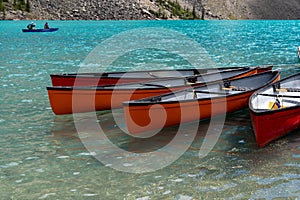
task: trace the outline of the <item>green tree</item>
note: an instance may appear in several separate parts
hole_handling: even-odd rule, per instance
[[[5,20],[6,16],[5,6],[3,9],[3,20]]]
[[[26,10],[28,12],[30,12],[30,8],[31,10],[30,6],[31,8],[29,0],[27,0],[26,3],[25,11]]]
[[[0,0],[0,11],[3,12],[4,12],[4,9],[3,0]]]
[[[192,14],[194,19],[198,18],[197,17],[196,9],[195,6],[195,2],[193,5],[193,9]]]

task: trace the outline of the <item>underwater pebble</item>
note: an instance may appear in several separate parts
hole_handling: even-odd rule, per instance
[[[43,171],[44,173],[44,169],[40,168],[41,169],[37,169],[34,171],[42,173]]]
[[[9,163],[5,165],[0,165],[1,168],[7,168],[17,166],[20,164],[16,162],[12,162],[10,163]]]
[[[178,179],[170,180],[173,182],[182,182],[184,180],[179,178]]]
[[[69,156],[59,156],[56,158],[62,159],[69,158]]]
[[[151,198],[148,196],[144,196],[146,197],[142,197],[135,199],[138,200],[149,200]]]
[[[246,143],[245,140],[239,140],[238,143],[241,144],[245,144]]]
[[[96,152],[84,152],[82,153],[77,154],[79,155],[92,156],[96,156],[97,155]]]
[[[39,157],[29,157],[25,158],[25,160],[32,160],[39,159]]]
[[[172,193],[170,192],[172,191],[168,190],[164,192],[163,195],[166,195]]]
[[[179,195],[175,197],[175,200],[191,200],[194,199],[190,196],[183,195]]]
[[[83,196],[90,197],[99,195],[97,194],[83,194]]]
[[[133,166],[133,164],[131,163],[124,163],[123,166],[128,167]]]
[[[49,193],[47,194],[42,195],[44,196],[39,197],[39,199],[44,199],[51,195],[56,195],[56,193]]]
[[[29,103],[33,101],[29,99],[25,99],[20,102],[25,103]]]

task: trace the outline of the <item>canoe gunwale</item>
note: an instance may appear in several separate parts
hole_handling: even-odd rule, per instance
[[[280,71],[275,71],[271,72],[276,74],[269,82],[255,88],[252,88],[248,90],[239,92],[237,93],[231,93],[231,94],[225,91],[223,92],[218,92],[200,91],[196,91],[199,93],[204,93],[219,94],[223,96],[209,97],[205,98],[189,99],[183,100],[163,101],[158,101],[154,98],[159,98],[167,96],[171,94],[171,93],[174,94],[186,91],[189,92],[193,92],[194,89],[196,90],[197,88],[192,89],[190,88],[176,91],[156,96],[144,98],[138,100],[134,100],[123,102],[123,106],[145,106],[152,105],[158,103],[166,104],[183,103],[193,102],[197,101],[199,102],[205,100],[211,100],[215,99],[232,97],[242,95],[249,93],[253,93],[257,90],[258,90],[275,81],[280,75]],[[203,87],[211,85],[221,84],[225,83],[222,80],[220,81],[208,84],[205,84],[198,87]],[[251,76],[239,78],[239,80],[245,79],[256,75],[249,75]],[[266,73],[271,73],[269,72],[263,72]]]
[[[253,69],[264,70],[271,69],[274,67],[271,65],[263,65],[261,66],[254,66],[234,67],[230,67],[210,68],[202,68],[196,69],[198,68],[184,69],[157,70],[131,71],[111,72],[106,72],[86,73],[72,73],[54,74],[50,74],[51,79],[52,78],[88,78],[102,78],[107,79],[105,78],[114,79],[118,79],[122,78],[129,79],[138,79],[145,78],[152,79],[148,77],[139,77],[141,76],[133,77],[126,77],[120,76],[122,77],[113,76],[109,76],[111,75],[127,73],[131,74],[136,73],[148,73],[157,72],[176,71],[180,72],[187,71],[193,71],[195,75],[184,76],[182,77],[187,77],[191,76],[191,77],[199,75],[201,75],[209,73],[216,73],[224,71],[238,70],[245,69],[249,69],[247,70]],[[165,77],[161,76],[161,77],[157,76],[152,78],[154,79],[173,78],[171,77]]]
[[[245,92],[231,94],[221,93],[222,92],[218,93],[223,95],[222,96],[212,97],[202,98],[194,99],[180,100],[166,101],[160,102],[162,101],[155,101],[155,99],[152,100],[154,101],[146,102],[142,102],[143,99],[141,99],[137,101],[135,100],[123,102],[123,106],[146,106],[156,104],[156,103],[169,104],[187,103],[194,102],[199,102],[209,100],[215,100],[225,98],[233,97],[246,94],[249,93],[253,93],[253,91],[249,91]],[[172,93],[181,92],[183,91],[176,91]],[[217,94],[212,92],[211,94]],[[170,93],[168,93],[164,95],[168,95]],[[163,95],[158,95],[161,96],[165,96]],[[153,98],[157,97],[155,96],[156,97],[151,97]]]
[[[295,105],[297,106],[292,106],[284,108],[276,109],[277,110],[265,109],[255,109],[255,111],[251,109],[250,108],[250,112],[251,112],[258,116],[269,115],[275,113],[273,114],[278,113],[279,113],[295,109],[295,108],[299,108],[300,106],[300,105]]]
[[[244,69],[250,69],[255,68],[262,69],[266,69],[270,68],[270,69],[274,66],[272,65],[262,65],[258,66],[249,66],[225,67],[221,67],[203,68],[199,68],[181,69],[175,69],[159,70],[161,69],[153,70],[145,70],[127,71],[123,71],[117,72],[113,71],[109,72],[102,72],[88,73],[90,72],[84,73],[74,73],[50,74],[50,76],[57,77],[55,76],[61,77],[70,76],[74,77],[79,76],[80,78],[81,74],[83,76],[95,75],[94,74],[101,76],[103,75],[105,77],[113,78],[115,77],[110,77],[107,75],[113,74],[132,73],[150,72],[155,72],[174,71],[192,71],[197,72],[205,70],[210,70],[223,71],[227,70]],[[196,75],[199,73],[195,74]]]
[[[231,70],[248,68],[248,69],[252,68],[250,66],[247,66],[243,67],[228,67],[214,68],[210,68],[204,69],[206,68],[202,68],[196,69],[198,68],[184,69],[177,69],[171,70],[173,69],[167,70],[142,70],[132,71],[110,72],[105,72],[87,73],[72,73],[54,74],[50,74],[50,77],[68,77],[66,76],[73,77],[78,77],[94,75],[95,78],[99,76],[99,78],[101,77],[118,78],[120,77],[109,77],[110,74],[115,74],[130,73],[128,74],[135,73],[146,73],[151,72],[149,73],[156,72],[175,71],[192,71],[197,72],[203,70],[213,70],[220,71]],[[268,66],[261,66],[261,68],[263,67],[267,68],[268,67],[272,67],[267,65]],[[139,77],[129,77],[132,78],[141,78]],[[194,75],[200,74],[198,73]],[[203,74],[204,73],[200,73],[201,74]]]

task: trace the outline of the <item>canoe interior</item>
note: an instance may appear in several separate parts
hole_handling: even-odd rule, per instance
[[[188,76],[192,76],[198,74],[205,73],[208,71],[206,70],[200,70],[192,69],[190,70],[166,70],[156,71],[142,72],[144,71],[139,72],[135,72],[125,73],[127,72],[119,73],[109,73],[103,74],[103,77],[113,77],[132,78],[142,78],[140,77],[149,78],[170,77],[177,77],[184,76],[182,77]]]
[[[203,84],[208,83],[219,80],[231,78],[235,76],[241,75],[247,72],[252,71],[248,69],[238,69],[240,70],[221,71],[223,72],[205,74],[196,76],[195,77],[179,78],[168,78],[161,80],[157,80],[145,82],[125,84],[119,85],[103,86],[103,88],[109,89],[109,88],[113,89],[132,88],[144,89],[148,89],[155,88],[153,89],[162,88],[179,87],[181,86],[197,84]]]
[[[300,105],[300,75],[285,80],[280,82],[276,84],[274,84],[274,87],[271,86],[265,89],[260,91],[251,98],[249,103],[252,110],[256,112],[264,112],[264,111],[280,109],[292,107]]]
[[[158,70],[136,71],[120,72],[86,73],[77,73],[55,74],[50,74],[52,85],[55,86],[93,86],[116,85],[130,83],[138,82],[142,82],[156,80],[162,80],[166,78],[192,77],[201,75],[226,71],[247,70],[252,70],[256,69],[257,74],[258,73],[267,71],[272,70],[273,66],[265,66],[251,67],[245,66],[247,67],[234,67],[212,68],[207,68],[197,69],[193,68],[189,69],[176,69]]]
[[[160,103],[165,102],[184,101],[188,101],[197,99],[197,100],[209,98],[222,97],[230,95],[233,95],[245,92],[252,91],[256,90],[275,80],[276,73],[278,76],[280,72],[272,71],[274,72],[269,71],[271,72],[267,72],[246,77],[238,79],[227,81],[221,82],[214,84],[210,84],[203,86],[196,87],[193,89],[188,89],[162,95],[154,97],[145,98],[140,100],[131,101],[131,103]]]
[[[116,85],[94,86],[95,87],[89,86],[85,86],[65,87],[55,86],[51,87],[47,87],[48,90],[54,90],[52,89],[59,90],[99,90],[132,89],[139,89],[137,90],[150,89],[168,88],[175,87],[184,87],[194,85],[202,85],[205,83],[209,83],[213,81],[218,81],[222,79],[226,79],[231,78],[242,75],[248,72],[254,73],[255,69],[250,69],[244,68],[242,69],[233,70],[225,71],[221,71],[221,72],[205,74],[192,77],[172,78],[168,78],[150,81],[144,82],[131,83]]]
[[[226,81],[220,81],[216,83],[200,86],[166,94],[131,101],[123,102],[123,107],[128,131],[132,134],[138,134],[154,130],[158,130],[164,127],[176,125],[197,120],[207,119],[211,117],[223,114],[245,108],[248,104],[249,96],[256,90],[279,79],[280,71],[268,72],[257,74],[243,78]]]

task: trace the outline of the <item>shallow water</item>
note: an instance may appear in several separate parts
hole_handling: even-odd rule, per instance
[[[28,21],[0,21],[0,84],[1,88],[0,121],[0,199],[170,199],[296,199],[300,197],[300,138],[297,130],[261,149],[257,148],[252,128],[248,109],[228,114],[222,130],[213,130],[221,133],[213,149],[203,158],[198,157],[210,125],[210,120],[201,121],[197,133],[186,151],[175,161],[163,168],[146,173],[127,173],[113,169],[115,162],[107,163],[110,157],[116,157],[126,169],[134,168],[133,164],[144,157],[143,153],[159,150],[173,140],[178,130],[177,126],[164,129],[158,136],[146,140],[130,137],[121,131],[115,121],[114,116],[122,118],[121,110],[100,112],[95,115],[86,114],[80,115],[74,119],[72,115],[56,116],[52,113],[48,100],[46,87],[51,84],[49,73],[76,72],[92,50],[112,38],[132,30],[146,35],[145,30],[151,29],[154,38],[162,29],[178,32],[176,45],[180,44],[183,35],[198,43],[210,57],[210,63],[220,66],[263,65],[272,64],[277,69],[281,68],[283,77],[300,71],[296,48],[299,44],[300,21],[271,21],[48,21],[50,27],[59,27],[59,31],[52,33],[22,33],[21,29],[27,25]],[[165,52],[160,44],[158,48],[138,49],[125,53],[113,61],[109,69],[115,71],[149,68],[179,68],[191,63],[181,56],[176,55],[176,51]],[[85,135],[97,131],[91,122],[99,123],[111,142],[124,150],[135,153],[128,158],[100,145],[95,147],[96,152],[86,150]],[[119,42],[118,47],[125,47],[129,44],[140,44],[142,40],[125,37],[124,43]],[[106,159],[102,164],[97,158],[96,153],[105,153]],[[78,134],[78,123],[85,125],[84,133]],[[185,144],[178,143],[174,152],[185,148]],[[188,137],[193,134],[193,130],[184,129],[184,134]],[[144,165],[150,168],[158,163],[149,162]],[[45,21],[36,21],[37,26],[42,26]],[[198,126],[196,121],[187,126]],[[166,160],[170,154],[162,154]],[[206,60],[201,65],[208,67]],[[215,121],[213,128],[217,126],[219,122]],[[110,54],[115,50],[110,48]],[[126,124],[121,123],[121,129]]]

